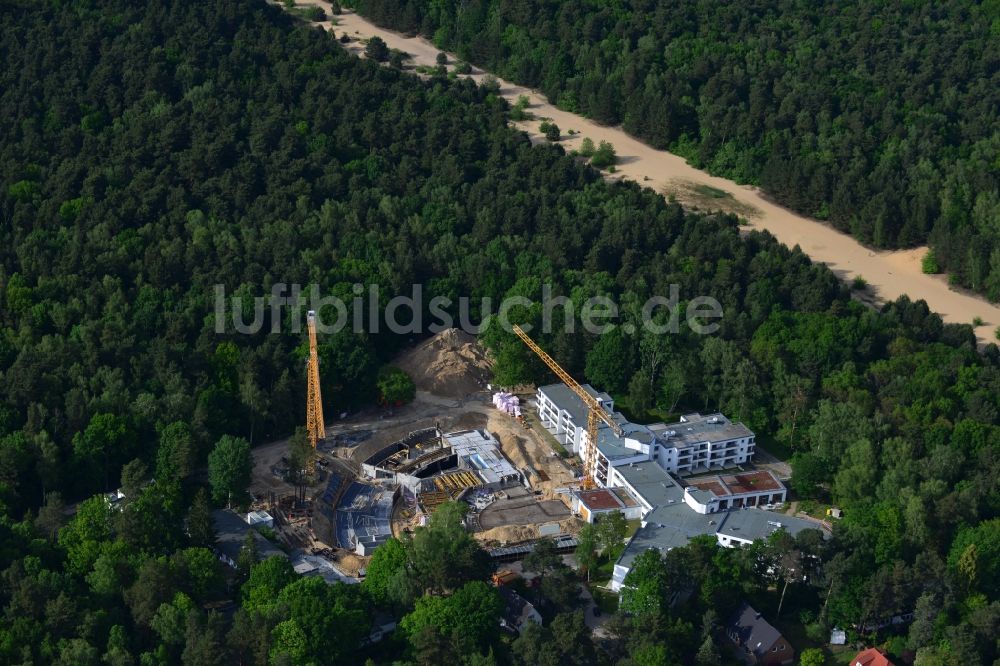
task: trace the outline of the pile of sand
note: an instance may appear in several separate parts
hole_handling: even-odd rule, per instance
[[[487,357],[486,351],[477,341],[475,337],[458,329],[452,328],[439,333],[398,357],[393,364],[403,369],[413,380],[417,388],[442,397],[463,398],[472,393],[486,389],[491,376],[491,363]]]
[[[540,538],[539,525],[510,525],[500,526],[474,534],[475,538],[483,543],[508,545],[521,543],[527,541],[532,541]],[[573,535],[578,534],[583,523],[577,518],[571,517],[558,521],[560,533]]]

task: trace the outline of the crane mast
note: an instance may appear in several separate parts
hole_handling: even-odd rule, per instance
[[[593,471],[596,458],[598,431],[601,420],[607,424],[617,436],[621,437],[624,433],[620,426],[592,395],[588,392],[546,352],[540,347],[517,325],[513,325],[512,330],[553,372],[559,379],[579,397],[588,408],[587,440],[581,451],[581,456],[583,460],[584,470],[582,485],[585,490],[594,487]]]
[[[309,357],[307,363],[307,394],[306,425],[308,440],[314,450],[325,437],[325,427],[320,386],[315,317],[315,311],[309,310],[307,316],[307,325],[309,341]]]

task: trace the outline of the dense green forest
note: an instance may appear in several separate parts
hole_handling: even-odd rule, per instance
[[[555,105],[615,125],[659,148],[670,149],[710,172],[760,186],[783,205],[826,221],[877,248],[907,247],[930,241],[938,267],[949,272],[954,283],[1000,298],[1000,3],[959,0],[930,4],[856,0],[834,4],[769,0],[711,4],[694,0],[582,0],[578,2],[477,0],[356,0],[359,11],[380,24],[432,38],[435,43],[503,77],[541,90]]]
[[[945,325],[920,302],[901,300],[877,313],[852,300],[832,272],[759,232],[741,235],[734,217],[692,214],[633,184],[610,184],[553,145],[537,146],[507,126],[506,105],[492,90],[438,76],[424,80],[345,55],[333,37],[260,2],[186,0],[45,2],[5,1],[0,17],[0,519],[0,662],[74,664],[359,663],[370,655],[385,663],[660,664],[712,663],[713,629],[741,597],[773,601],[774,564],[797,552],[820,564],[807,581],[791,584],[785,610],[817,636],[833,625],[852,627],[910,610],[918,617],[892,638],[931,664],[991,664],[998,656],[1000,541],[997,536],[1000,467],[1000,355],[994,345],[977,355],[970,326]],[[794,487],[804,497],[831,499],[847,510],[830,543],[768,543],[753,550],[722,550],[697,542],[639,570],[634,585],[648,596],[614,619],[612,639],[596,646],[584,626],[573,573],[542,553],[530,564],[546,578],[535,599],[550,622],[513,640],[496,631],[498,607],[482,552],[460,527],[460,507],[440,511],[428,529],[379,550],[365,585],[351,587],[298,579],[279,558],[253,566],[250,547],[232,576],[212,557],[208,511],[245,487],[247,443],[288,434],[304,419],[303,334],[215,334],[214,284],[245,296],[268,295],[273,282],[317,283],[325,293],[350,296],[352,283],[380,284],[386,298],[420,282],[428,295],[539,296],[546,281],[576,302],[607,293],[634,321],[645,298],[678,283],[683,299],[706,293],[721,301],[725,314],[718,335],[537,334],[548,350],[575,373],[620,395],[632,414],[718,406],[793,453]],[[339,411],[375,402],[379,370],[410,337],[342,332],[320,338],[325,401]],[[536,361],[509,334],[490,326],[484,335],[503,381],[544,379]],[[392,640],[371,650],[360,646],[376,608],[403,620]],[[130,501],[116,512],[96,493],[122,483]],[[237,600],[235,614],[212,611],[225,599]],[[683,604],[667,603],[677,591],[691,591]],[[202,489],[206,462],[213,499]],[[537,324],[536,308],[516,314]],[[889,634],[862,630],[873,641]]]

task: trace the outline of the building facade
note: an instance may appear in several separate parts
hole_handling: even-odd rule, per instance
[[[755,435],[744,424],[732,421],[720,413],[705,415],[694,413],[683,415],[675,424],[658,423],[647,425],[631,423],[621,414],[614,411],[614,402],[610,395],[598,391],[586,383],[584,388],[620,426],[624,434],[620,438],[603,421],[598,431],[597,453],[591,474],[600,486],[612,485],[612,469],[617,466],[651,459],[669,473],[683,475],[719,471],[751,462],[755,453]],[[582,400],[563,383],[540,386],[535,397],[541,424],[572,453],[579,455],[588,438],[587,427],[588,408]]]
[[[803,530],[820,528],[818,524],[792,516],[760,510],[785,502],[786,488],[770,471],[746,471],[734,469],[751,462],[755,454],[755,435],[744,424],[732,421],[721,414],[686,414],[675,423],[633,424],[615,410],[610,395],[582,385],[621,428],[621,437],[603,422],[599,428],[594,467],[590,470],[598,488],[572,493],[572,510],[586,522],[593,522],[606,512],[621,511],[629,518],[641,518],[641,525],[616,563],[610,588],[620,590],[635,558],[650,547],[662,552],[685,545],[696,536],[713,535],[721,547],[736,547],[764,538],[780,528],[794,534]],[[562,383],[539,387],[536,395],[541,424],[571,451],[578,454],[587,441],[587,408],[584,402]]]

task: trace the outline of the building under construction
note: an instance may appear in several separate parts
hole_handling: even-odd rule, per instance
[[[487,430],[469,430],[442,434],[437,428],[410,432],[406,437],[372,453],[361,465],[361,479],[353,480],[338,474],[332,474],[323,490],[314,499],[313,532],[324,542],[365,555],[392,536],[391,522],[394,509],[402,502],[404,510],[430,515],[441,503],[462,498],[474,491],[492,492],[515,486],[526,486],[525,477],[503,454],[496,439]]]

